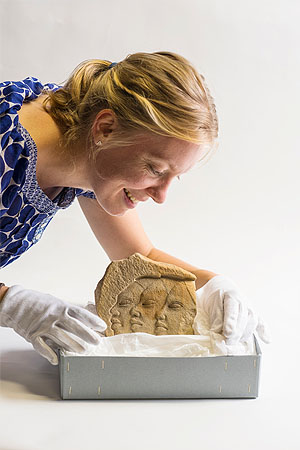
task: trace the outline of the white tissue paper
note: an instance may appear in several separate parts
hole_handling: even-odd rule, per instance
[[[205,311],[199,308],[199,304],[197,304],[197,313],[194,323],[194,335],[169,335],[157,336],[145,333],[137,333],[121,334],[109,337],[103,336],[99,345],[88,345],[87,350],[83,353],[76,353],[64,350],[61,350],[63,355],[70,356],[74,355],[85,356],[108,356],[175,357],[223,356],[232,355],[251,355],[256,354],[255,345],[253,336],[246,342],[240,342],[234,345],[226,345],[224,336],[216,333],[209,330],[209,321]],[[97,315],[94,303],[89,303],[85,308]]]

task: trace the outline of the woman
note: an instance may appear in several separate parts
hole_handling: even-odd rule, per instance
[[[225,335],[227,340],[244,338],[256,329],[257,321],[240,300],[230,281],[209,271],[201,270],[175,258],[154,247],[144,231],[135,210],[137,203],[151,199],[158,203],[164,203],[169,185],[173,179],[188,171],[212,149],[217,137],[218,125],[214,103],[203,78],[185,58],[171,52],[134,53],[118,63],[96,60],[86,61],[76,68],[63,87],[50,84],[44,86],[34,77],[18,82],[1,83],[0,124],[1,154],[0,165],[1,187],[1,268],[13,262],[39,240],[44,230],[58,210],[68,207],[76,197],[98,241],[112,260],[121,259],[138,252],[154,260],[176,264],[196,274],[196,289],[206,286],[205,300],[209,306],[212,327]],[[53,364],[57,364],[57,357],[53,349],[59,346],[68,350],[80,352],[86,348],[86,342],[97,344],[106,325],[100,318],[83,308],[69,304],[52,296],[29,290],[17,285],[9,287],[2,284],[0,292],[0,325],[11,327],[31,343],[37,351]]]

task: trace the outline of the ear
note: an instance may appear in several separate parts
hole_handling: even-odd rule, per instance
[[[101,140],[104,144],[109,135],[117,128],[117,119],[113,111],[109,109],[102,109],[97,115],[94,120],[92,127],[92,135],[94,143],[95,144]]]

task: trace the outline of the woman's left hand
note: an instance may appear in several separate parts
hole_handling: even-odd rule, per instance
[[[223,335],[228,345],[233,345],[239,342],[247,342],[255,331],[265,344],[270,342],[266,326],[262,320],[247,306],[238,290],[237,286],[228,278],[222,275],[216,275],[207,282],[201,289],[196,292],[198,312],[195,321],[195,329],[200,335],[202,330],[201,323],[203,323],[201,315],[205,314],[208,320],[208,324],[209,330]]]

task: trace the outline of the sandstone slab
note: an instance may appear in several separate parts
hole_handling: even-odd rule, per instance
[[[109,264],[103,277],[99,282],[95,291],[95,300],[97,313],[107,324],[106,337],[124,333],[142,332],[157,335],[195,334],[192,327],[196,312],[195,275],[175,265],[154,261],[142,255],[136,253],[126,259],[114,261]]]

